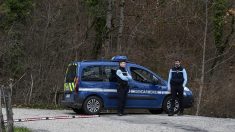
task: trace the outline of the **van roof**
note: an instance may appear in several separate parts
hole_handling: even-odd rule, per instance
[[[128,61],[128,60],[127,56],[123,56],[117,55],[113,57],[112,58],[111,60],[103,59],[103,58],[96,60],[90,60],[76,61],[70,63],[70,64],[73,63],[87,63],[85,62],[92,63],[100,63],[98,64],[102,63],[106,63],[104,62],[109,63],[111,63],[118,62],[122,60],[124,60],[128,63],[135,64],[135,63]]]
[[[100,59],[102,60],[84,60],[80,62],[114,62],[110,60],[106,60]]]
[[[118,62],[117,61],[107,60],[85,60],[81,61],[74,61],[69,64],[75,64],[76,63],[80,65],[100,65],[104,64],[107,65],[118,64]],[[127,61],[125,62],[128,64],[136,65],[141,66],[133,62]]]
[[[101,62],[106,63],[116,63],[119,61],[105,60],[85,60],[81,61],[75,61],[70,63],[103,63]],[[130,61],[126,61],[126,63],[130,63],[135,64],[135,63]]]

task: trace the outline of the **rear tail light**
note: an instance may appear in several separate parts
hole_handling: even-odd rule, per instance
[[[79,89],[79,78],[77,77],[75,81],[75,93],[78,93]]]

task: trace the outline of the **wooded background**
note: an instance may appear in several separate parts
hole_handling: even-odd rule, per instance
[[[235,12],[235,0],[39,0],[0,0],[0,83],[7,85],[9,78],[14,78],[13,95],[13,102],[16,104],[55,104],[55,93],[59,91],[63,91],[63,83],[65,70],[69,62],[80,60],[99,59],[110,59],[115,55],[127,55],[130,60],[149,68],[164,78],[167,79],[169,69],[171,68],[175,57],[181,57],[183,66],[187,69],[189,80],[188,85],[193,91],[196,103],[198,102],[199,91],[199,87],[202,88],[202,93],[200,107],[200,115],[223,117],[235,117],[235,36],[234,32]],[[187,112],[195,115],[196,109],[196,105]],[[205,50],[204,55],[205,59],[203,61],[203,49]]]

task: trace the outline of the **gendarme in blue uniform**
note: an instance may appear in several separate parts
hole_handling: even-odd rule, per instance
[[[118,67],[120,68],[116,71],[118,86],[117,90],[118,96],[118,114],[121,115],[124,113],[124,110],[126,102],[127,94],[129,90],[128,81],[132,80],[132,78],[128,72],[127,72],[125,68],[121,67]]]
[[[179,102],[180,112],[183,113],[184,109],[183,103],[183,99],[184,95],[183,95],[185,84],[186,86],[187,80],[187,75],[186,71],[183,67],[179,66],[180,67],[174,67],[170,70],[169,74],[168,83],[168,88],[170,89],[172,96],[171,106],[170,111],[172,113],[174,112],[175,102],[175,100],[178,94]]]

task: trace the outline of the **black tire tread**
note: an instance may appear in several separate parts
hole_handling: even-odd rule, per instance
[[[84,102],[82,107],[84,112],[86,113],[84,114],[93,115],[100,114],[100,112],[103,106],[103,102],[101,98],[96,96],[91,96],[87,98]],[[91,99],[93,99],[94,98],[100,102],[101,107],[97,112],[93,113],[92,113],[88,110],[86,106],[87,102]]]
[[[164,112],[168,114],[169,112],[167,108],[167,104],[168,100],[169,100],[173,97],[171,96],[169,96],[165,98],[163,104],[163,108]],[[175,114],[179,112],[180,108],[178,110],[174,112]],[[179,102],[178,98],[177,99]]]

